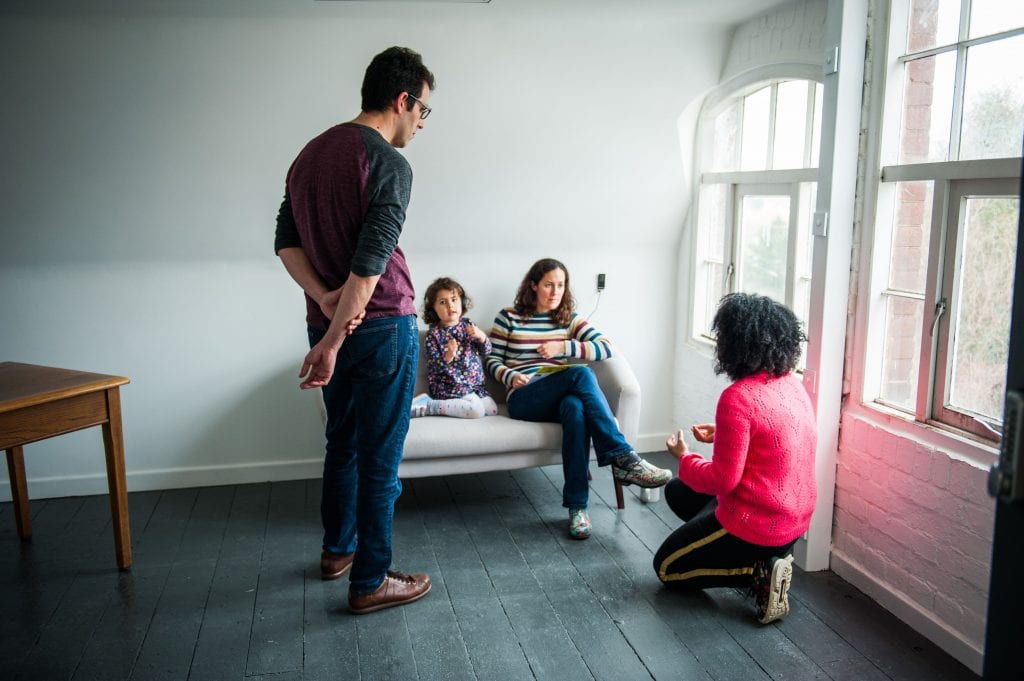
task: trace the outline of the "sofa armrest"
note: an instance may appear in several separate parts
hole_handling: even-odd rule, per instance
[[[641,391],[639,383],[627,359],[616,348],[616,354],[607,360],[589,363],[607,400],[618,422],[619,428],[626,440],[634,447],[638,447],[638,439],[641,402]]]

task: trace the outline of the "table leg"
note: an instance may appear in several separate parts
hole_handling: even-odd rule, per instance
[[[15,446],[6,450],[6,456],[12,494],[13,506],[15,514],[16,525],[19,536],[22,540],[30,540],[32,535],[31,518],[29,508],[23,456],[23,447]]]
[[[121,413],[118,387],[106,390],[108,421],[102,425],[105,450],[109,494],[113,525],[116,557],[119,568],[123,570],[130,569],[132,562],[132,551],[130,533]]]

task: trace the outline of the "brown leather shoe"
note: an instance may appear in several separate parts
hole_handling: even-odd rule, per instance
[[[320,564],[321,578],[324,580],[332,580],[340,577],[350,570],[353,560],[355,554],[348,554],[344,555],[331,553],[331,552],[324,550],[321,556]]]
[[[358,614],[368,613],[386,608],[413,602],[425,596],[431,590],[431,581],[429,576],[425,574],[417,574],[409,575],[389,569],[381,586],[371,593],[360,595],[349,593],[349,603],[351,612]]]

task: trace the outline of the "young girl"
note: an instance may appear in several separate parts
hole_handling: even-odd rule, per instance
[[[588,468],[592,441],[599,466],[611,465],[614,478],[622,483],[651,488],[665,485],[672,477],[670,471],[653,466],[641,458],[624,438],[591,369],[583,364],[568,364],[570,358],[598,361],[611,357],[613,350],[607,339],[584,318],[576,314],[566,266],[556,259],[546,258],[535,262],[521,282],[513,306],[498,312],[492,332],[493,348],[487,359],[488,371],[508,389],[508,416],[518,420],[560,423],[562,427],[563,503],[569,514],[569,537],[586,540],[591,534],[591,524],[587,509],[589,498]]]
[[[484,387],[484,375],[481,356],[490,352],[491,344],[485,333],[461,315],[471,307],[471,301],[460,284],[452,279],[444,277],[435,280],[427,289],[424,299],[424,320],[431,326],[424,341],[428,365],[428,392],[417,396],[412,403],[412,417],[437,415],[461,418],[477,418],[498,413],[496,404]]]

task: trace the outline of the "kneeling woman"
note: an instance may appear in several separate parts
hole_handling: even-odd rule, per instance
[[[714,423],[692,426],[694,439],[714,446],[711,460],[687,450],[681,430],[667,440],[668,450],[679,458],[678,477],[666,485],[665,502],[685,523],[666,539],[654,557],[654,567],[663,584],[678,588],[697,589],[720,586],[750,587],[756,602],[758,620],[765,624],[788,614],[788,590],[792,573],[790,552],[796,540],[808,529],[816,498],[815,458],[816,424],[811,402],[799,378],[793,373],[800,355],[800,345],[806,338],[795,315],[786,307],[764,296],[737,293],[724,296],[711,326],[716,335],[715,372],[726,373],[733,382],[719,397]]]
[[[491,334],[492,350],[486,360],[487,370],[508,389],[507,406],[512,419],[540,422],[557,422],[562,425],[563,505],[569,509],[569,535],[577,539],[587,539],[592,527],[586,511],[589,499],[588,473],[591,440],[600,466],[611,465],[614,478],[623,483],[647,487],[660,487],[671,479],[671,471],[652,466],[638,456],[619,430],[607,401],[590,369],[582,364],[566,364],[568,357],[598,362],[611,357],[612,349],[607,340],[581,316],[575,314],[567,269],[555,259],[542,259],[534,264],[521,282],[513,307],[504,309],[497,315]]]

